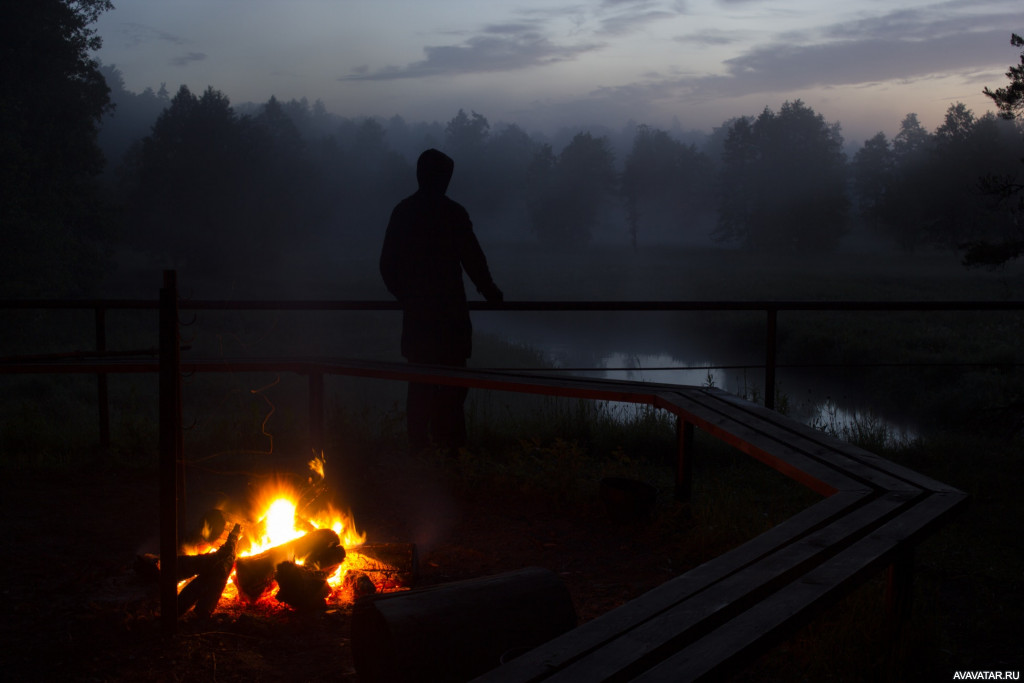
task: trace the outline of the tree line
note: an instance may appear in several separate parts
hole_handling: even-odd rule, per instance
[[[370,249],[378,243],[392,205],[415,189],[413,165],[420,150],[438,146],[457,161],[450,193],[465,204],[482,234],[507,241],[535,241],[550,248],[577,249],[603,237],[638,246],[668,241],[708,241],[769,252],[816,253],[836,250],[854,226],[906,250],[935,246],[962,250],[967,265],[995,265],[1019,256],[1022,239],[1019,172],[1024,149],[1020,118],[1022,70],[1011,66],[1009,87],[987,92],[1001,113],[977,116],[961,103],[951,105],[937,130],[925,130],[914,113],[906,115],[892,140],[878,132],[847,159],[840,127],[798,100],[725,122],[701,140],[686,140],[653,126],[632,125],[628,144],[615,146],[608,135],[580,129],[558,143],[512,124],[493,125],[480,113],[459,109],[447,123],[334,116],[320,102],[271,100],[235,107],[218,89],[128,92],[117,69],[88,58],[100,40],[89,26],[110,4],[103,0],[42,0],[18,5],[27,30],[9,31],[11,41],[51,45],[55,59],[7,60],[0,128],[3,132],[2,203],[8,246],[2,267],[18,273],[23,291],[44,294],[94,281],[104,254],[119,249],[147,255],[157,264],[206,272],[250,272],[287,258],[330,249]]]
[[[131,145],[119,163],[121,200],[137,247],[171,259],[214,266],[228,260],[280,252],[288,241],[375,242],[393,203],[412,190],[414,155],[430,145],[443,149],[458,161],[452,191],[487,233],[509,240],[534,240],[556,248],[578,248],[608,234],[633,244],[707,239],[750,249],[807,253],[835,250],[854,225],[907,251],[932,246],[955,249],[978,243],[997,243],[1012,234],[1020,215],[1000,199],[999,184],[1009,185],[1020,170],[1024,141],[1018,122],[988,113],[978,118],[960,102],[950,106],[940,127],[926,131],[915,114],[907,114],[891,141],[880,131],[847,159],[840,128],[799,100],[726,122],[701,145],[682,142],[664,130],[644,125],[635,127],[631,146],[620,161],[608,137],[580,130],[560,149],[510,123],[493,128],[483,114],[460,110],[446,124],[408,124],[402,118],[341,120],[304,101],[280,102],[273,98],[244,115],[235,111],[222,93],[211,88],[198,95],[182,87],[158,116],[149,133]]]

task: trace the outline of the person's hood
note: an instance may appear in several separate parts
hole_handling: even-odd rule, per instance
[[[453,174],[454,166],[454,161],[448,156],[436,149],[428,149],[421,154],[417,163],[417,179],[420,191],[443,195],[447,189]]]

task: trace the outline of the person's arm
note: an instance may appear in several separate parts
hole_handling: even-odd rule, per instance
[[[485,255],[473,230],[467,214],[465,220],[465,228],[461,235],[460,246],[460,256],[463,267],[480,294],[489,302],[496,303],[503,301],[503,293],[495,283],[490,272]]]

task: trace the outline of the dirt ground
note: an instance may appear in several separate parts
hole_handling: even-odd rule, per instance
[[[229,604],[208,619],[182,616],[176,636],[161,634],[157,586],[137,576],[132,567],[139,552],[157,552],[158,482],[155,470],[101,468],[73,472],[7,471],[0,500],[5,532],[1,537],[3,565],[2,633],[3,669],[20,681],[282,681],[357,680],[350,644],[351,605],[332,605],[317,614],[300,614],[283,605],[254,609]],[[547,492],[513,490],[502,483],[483,485],[441,461],[413,461],[396,455],[353,464],[330,482],[340,501],[351,508],[358,528],[373,542],[414,542],[419,550],[420,584],[424,586],[536,566],[554,571],[566,583],[580,620],[592,619],[727,549],[723,535],[709,533],[660,489],[655,519],[644,524],[612,522],[597,495],[569,501]],[[940,650],[950,644],[950,633],[978,639],[977,647],[1010,653],[1014,638],[1005,628],[979,630],[966,626],[976,607],[970,594],[939,577],[940,599],[955,612],[937,615],[934,632],[919,634],[911,661],[935,660],[943,672],[950,661],[983,663],[1000,660],[980,648],[978,658]],[[821,635],[841,642],[850,638],[845,614],[863,608],[863,624],[878,621],[877,596],[842,607],[838,618],[827,617],[779,648],[769,661],[739,675],[738,680],[762,680],[766,670],[773,680],[812,680],[801,673],[807,658],[821,651]],[[189,478],[189,508],[202,511],[208,499],[241,494],[253,481],[252,472]],[[828,680],[872,680],[875,664],[856,671],[841,665],[840,674]],[[869,654],[880,646],[869,641]],[[1005,614],[1007,624],[1020,618]]]
[[[107,470],[66,473],[19,472],[5,481],[2,508],[6,532],[0,538],[4,562],[2,639],[5,671],[19,671],[18,680],[133,681],[275,681],[356,680],[349,644],[351,607],[334,605],[319,614],[300,615],[286,606],[218,609],[210,619],[182,616],[178,633],[170,638],[160,634],[158,588],[135,574],[132,567],[139,552],[157,552],[158,484],[155,470]],[[566,505],[536,496],[476,494],[428,466],[404,467],[395,460],[358,467],[345,488],[358,526],[372,542],[416,542],[419,554],[421,586],[537,566],[557,572],[569,589],[581,620],[592,618],[663,582],[678,571],[660,525],[612,524],[598,504]],[[204,498],[203,487],[190,483],[190,501]],[[222,493],[223,480],[207,487]]]

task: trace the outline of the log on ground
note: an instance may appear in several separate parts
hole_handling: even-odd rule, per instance
[[[575,627],[577,619],[568,589],[557,575],[545,569],[529,568],[503,574],[407,591],[373,596],[359,600],[353,609],[351,642],[354,663],[361,682],[465,681],[499,665],[503,655],[535,647]]]

